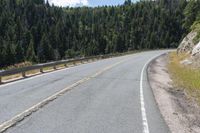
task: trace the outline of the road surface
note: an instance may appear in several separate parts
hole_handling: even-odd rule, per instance
[[[169,130],[162,117],[157,106],[147,80],[146,71],[146,67],[145,67],[151,58],[165,53],[167,51],[153,51],[149,52],[144,52],[125,56],[102,60],[69,68],[60,70],[26,79],[3,85],[0,86],[0,127],[10,120],[30,109],[42,101],[65,89],[70,91],[65,91],[55,99],[52,100],[29,115],[15,125],[9,128],[4,132],[9,133],[168,133]]]

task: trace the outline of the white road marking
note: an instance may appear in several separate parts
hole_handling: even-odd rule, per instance
[[[151,61],[161,55],[158,55],[154,57],[147,61],[145,65],[143,66],[140,79],[140,102],[141,106],[142,120],[143,124],[142,122],[143,126],[143,133],[149,133],[150,131],[149,132],[149,127],[146,113],[145,104],[144,96],[143,81],[144,71],[145,71],[147,66]]]
[[[149,133],[149,128],[146,114],[145,103],[144,99],[143,86],[143,79],[144,71],[146,67],[149,62],[147,62],[144,66],[141,73],[140,82],[140,100],[141,106],[142,120],[143,124],[142,122],[143,126],[143,133]]]
[[[53,101],[59,97],[63,95],[68,91],[81,84],[87,81],[100,75],[106,71],[107,71],[112,68],[120,64],[126,60],[124,60],[119,62],[118,62],[103,69],[97,72],[91,76],[89,76],[78,81],[71,85],[56,93],[52,95],[40,102],[34,105],[23,112],[13,117],[9,120],[5,121],[4,123],[0,124],[0,133],[4,132],[5,131],[11,127],[15,125],[19,122],[23,120],[28,116],[29,116],[33,113],[37,111],[41,108],[43,107],[52,101]]]

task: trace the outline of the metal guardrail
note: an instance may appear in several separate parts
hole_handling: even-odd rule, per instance
[[[20,72],[25,79],[26,75],[26,72],[34,70],[40,70],[40,73],[44,73],[44,68],[51,67],[52,67],[56,70],[57,68],[56,67],[60,65],[65,65],[63,66],[67,67],[67,64],[71,63],[82,62],[91,60],[96,59],[102,59],[123,55],[121,54],[117,54],[113,55],[104,55],[89,57],[76,59],[66,60],[57,61],[48,63],[34,65],[25,67],[12,69],[8,70],[0,71],[0,84],[2,84],[2,77],[7,76],[18,74],[20,74]]]

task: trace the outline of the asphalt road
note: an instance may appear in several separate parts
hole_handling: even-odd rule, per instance
[[[162,117],[157,106],[147,80],[145,64],[152,58],[166,52],[167,51],[153,51],[102,60],[95,62],[81,65],[37,76],[27,79],[0,86],[0,125],[35,105],[48,97],[81,80],[86,78],[87,79],[75,86],[70,88],[71,90],[66,92],[57,98],[30,115],[20,122],[6,131],[8,133],[144,133],[168,133],[169,130]]]

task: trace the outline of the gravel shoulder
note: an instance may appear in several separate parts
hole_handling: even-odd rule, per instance
[[[152,61],[149,65],[147,70],[149,82],[152,89],[158,106],[163,117],[170,129],[172,133],[199,133],[200,131],[200,107],[196,104],[192,98],[189,98],[185,92],[184,89],[176,87],[173,85],[173,81],[171,80],[170,75],[167,68],[167,64],[169,60],[167,55],[164,55]]]

